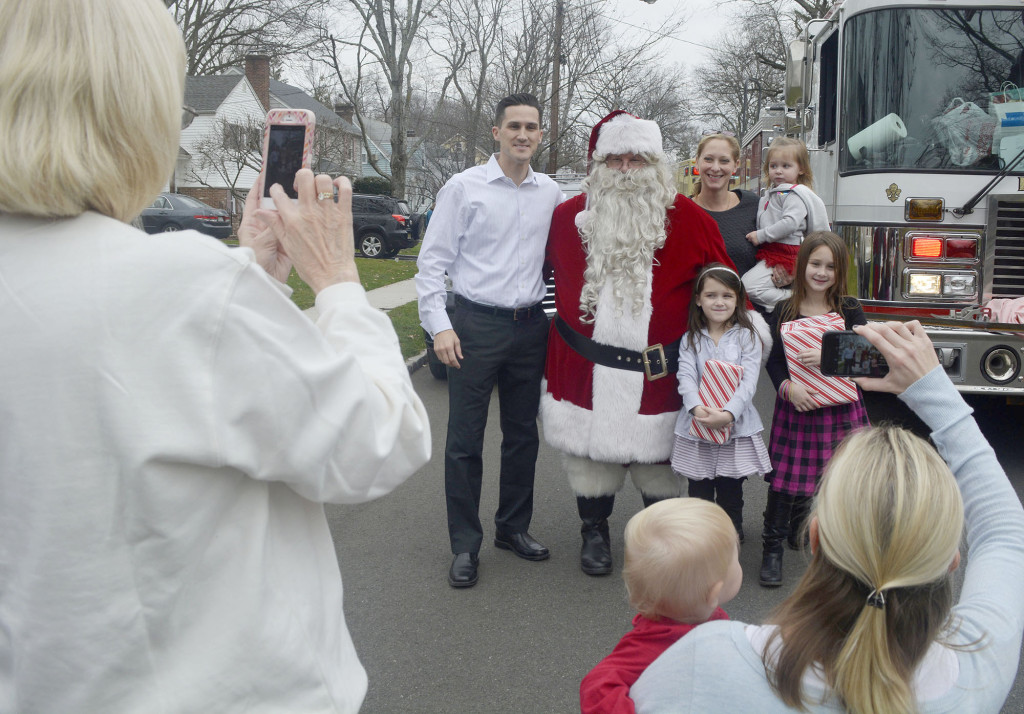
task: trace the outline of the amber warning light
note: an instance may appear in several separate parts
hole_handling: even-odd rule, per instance
[[[910,257],[917,259],[944,259],[948,261],[976,261],[978,252],[978,239],[973,237],[948,236],[940,234],[910,234]]]
[[[916,237],[912,239],[911,254],[913,258],[938,258],[942,256],[942,240],[938,238],[928,237]]]
[[[910,198],[906,200],[905,211],[905,218],[909,221],[941,221],[943,217],[944,200],[940,198]]]

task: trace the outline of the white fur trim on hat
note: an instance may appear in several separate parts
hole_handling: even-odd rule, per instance
[[[639,119],[629,114],[623,113],[614,117],[602,126],[595,147],[595,153],[605,156],[612,154],[636,153],[663,154],[661,131],[657,123],[650,120]]]

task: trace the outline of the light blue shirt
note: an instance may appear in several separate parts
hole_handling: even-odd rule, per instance
[[[944,640],[954,648],[946,650],[947,657],[924,658],[914,677],[918,713],[999,712],[1015,680],[1024,626],[1024,511],[994,452],[974,422],[970,409],[938,365],[899,396],[932,428],[931,437],[959,483],[964,502],[968,552],[966,570],[959,600],[952,610],[953,631]],[[768,685],[760,651],[753,646],[741,621],[715,622],[699,625],[653,662],[629,691],[639,714],[679,714],[687,712],[740,712],[776,713],[791,712]],[[805,686],[810,712],[838,712],[845,711],[823,684]],[[954,657],[955,677],[940,665]]]
[[[415,278],[418,295],[421,324],[431,336],[452,327],[445,309],[445,272],[450,277],[455,293],[475,302],[505,308],[523,307],[538,304],[546,294],[542,271],[548,234],[553,210],[565,198],[558,186],[550,177],[530,171],[519,187],[506,175],[493,154],[487,164],[470,168],[452,177],[439,192],[417,263],[419,270]]]

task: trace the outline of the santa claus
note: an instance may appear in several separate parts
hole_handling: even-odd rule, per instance
[[[659,125],[618,110],[594,126],[590,141],[591,170],[582,185],[584,193],[561,204],[554,212],[547,248],[547,263],[554,273],[557,314],[550,331],[541,412],[544,439],[562,452],[569,482],[575,493],[582,526],[581,569],[592,576],[612,572],[608,519],[628,471],[646,504],[681,494],[681,482],[669,466],[676,420],[681,405],[676,376],[680,339],[686,328],[692,285],[702,266],[716,261],[731,266],[716,221],[690,200],[675,192],[674,166],[663,151]]]

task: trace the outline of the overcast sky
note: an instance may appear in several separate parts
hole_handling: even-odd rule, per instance
[[[680,33],[664,41],[662,51],[666,56],[666,65],[682,61],[690,70],[706,58],[706,47],[714,47],[719,37],[729,28],[729,18],[734,11],[730,3],[713,0],[658,0],[652,4],[637,0],[606,0],[608,6],[613,8],[609,15],[620,20],[626,29],[631,25],[652,29],[682,10],[690,16]]]

